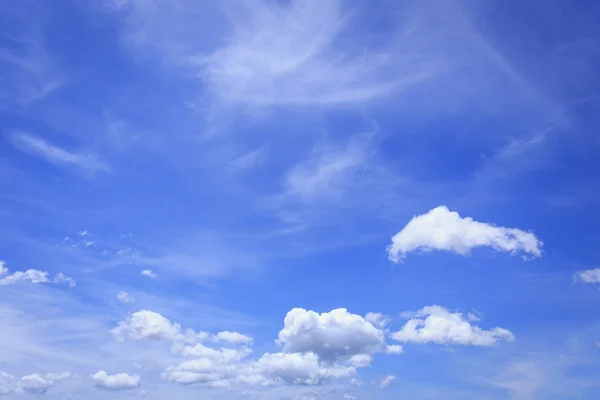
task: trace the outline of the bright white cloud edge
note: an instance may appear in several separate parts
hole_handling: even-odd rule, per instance
[[[452,252],[462,255],[466,255],[475,247],[489,247],[497,251],[509,252],[513,254],[520,252],[532,257],[540,257],[543,243],[532,233],[515,228],[499,227],[492,224],[475,221],[469,217],[462,217],[456,212],[451,211],[445,206],[439,206],[422,215],[415,216],[402,230],[392,237],[392,242],[387,248],[389,259],[394,262],[401,262],[410,252],[440,250]]]

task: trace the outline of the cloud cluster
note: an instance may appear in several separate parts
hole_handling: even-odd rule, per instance
[[[330,312],[320,314],[300,308],[295,308],[288,312],[284,320],[284,328],[279,332],[278,340],[283,346],[283,351],[289,353],[299,353],[314,352],[322,360],[326,362],[338,362],[342,361],[360,365],[365,363],[369,364],[373,355],[384,347],[384,333],[361,316],[349,313],[346,309],[335,309]]]
[[[461,217],[457,212],[453,212],[444,206],[439,206],[422,215],[415,216],[402,230],[392,237],[392,244],[387,248],[390,261],[399,262],[410,252],[440,250],[452,252],[463,255],[467,254],[475,247],[490,247],[495,250],[513,253],[521,252],[533,257],[539,257],[541,253],[541,248],[543,244],[534,234],[515,228],[498,227],[491,224],[475,221],[469,217]]]
[[[12,393],[43,394],[53,387],[59,381],[70,377],[72,375],[68,372],[41,374],[32,374],[19,378],[2,371],[0,371],[0,395],[7,395]]]
[[[210,387],[229,387],[237,385],[245,385],[262,387],[288,384],[317,385],[333,379],[352,378],[357,374],[357,368],[369,366],[377,352],[400,353],[402,349],[399,345],[388,346],[385,342],[385,332],[361,316],[349,313],[346,309],[338,309],[320,314],[309,310],[296,308],[288,311],[276,342],[281,348],[281,352],[264,354],[251,360],[253,338],[237,332],[224,331],[213,334],[186,329],[157,313],[146,310],[138,311],[120,323],[111,331],[117,340],[158,340],[172,343],[172,354],[183,357],[183,361],[164,370],[163,378],[183,385],[200,384]],[[382,315],[372,313],[371,318],[381,322],[386,318]],[[220,343],[226,347],[214,347]]]
[[[112,375],[107,374],[104,370],[100,370],[89,377],[94,381],[95,386],[100,389],[111,390],[122,390],[133,389],[138,387],[140,383],[140,377],[136,375],[129,375],[125,373],[119,373]]]
[[[5,262],[0,260],[0,286],[12,285],[24,282],[35,283],[33,284],[46,283],[66,284],[71,288],[75,286],[76,282],[72,278],[67,276],[62,273],[58,273],[53,279],[49,279],[49,272],[33,269],[29,269],[25,271],[16,271],[9,275],[8,274],[9,270],[5,267]]]
[[[514,336],[509,330],[497,327],[489,330],[485,330],[472,324],[463,314],[456,312],[453,313],[442,307],[434,305],[423,308],[416,312],[413,317],[398,331],[391,334],[392,339],[400,342],[423,343],[452,344],[476,346],[492,346],[497,344],[501,341],[514,341]]]

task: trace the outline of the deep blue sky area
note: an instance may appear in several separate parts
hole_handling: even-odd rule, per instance
[[[441,399],[593,400],[600,397],[600,218],[597,211],[600,204],[600,4],[593,1],[344,1],[92,0],[0,1],[0,395],[9,399],[126,398],[338,400]]]

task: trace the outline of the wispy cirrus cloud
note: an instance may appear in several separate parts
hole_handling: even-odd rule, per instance
[[[0,68],[3,72],[0,76],[0,108],[6,108],[23,107],[50,94],[64,85],[65,81],[64,75],[52,54],[46,47],[45,37],[37,19],[38,15],[32,16],[31,10],[26,7],[5,8],[0,13],[0,17],[24,23],[18,28],[26,27],[26,29],[12,29],[19,25],[5,24],[3,32],[0,36]]]
[[[72,152],[57,146],[49,143],[41,138],[26,132],[13,132],[9,136],[14,146],[27,153],[40,157],[53,164],[58,165],[71,165],[76,166],[85,170],[94,171],[110,171],[110,166],[96,155],[92,153],[80,153]]]
[[[418,53],[408,51],[410,46],[410,30],[400,31],[386,37],[382,42],[361,43],[351,27],[360,14],[340,0],[319,4],[304,0],[282,3],[263,1],[248,2],[234,7],[182,0],[176,5],[158,0],[143,3],[127,1],[112,3],[126,13],[130,27],[126,37],[130,44],[157,52],[168,62],[195,72],[202,82],[207,85],[218,100],[226,104],[239,103],[254,105],[335,105],[368,101],[391,93],[424,80],[437,72],[435,63],[420,57]],[[218,38],[213,45],[200,45],[195,38],[208,32]],[[167,25],[166,21],[178,21]]]

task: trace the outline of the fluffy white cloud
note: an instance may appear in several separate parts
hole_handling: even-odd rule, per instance
[[[4,261],[0,261],[0,282],[0,286],[12,285],[24,282],[28,282],[36,284],[43,283],[66,283],[71,287],[75,286],[75,281],[62,273],[58,273],[54,279],[50,281],[48,272],[34,269],[29,269],[25,271],[17,271],[9,275],[7,275],[9,271],[6,267]]]
[[[183,385],[198,384],[209,387],[231,387],[236,385],[265,386],[290,384],[307,385],[317,385],[329,380],[355,376],[357,368],[369,366],[376,352],[400,353],[403,347],[399,345],[388,346],[384,339],[384,332],[359,315],[351,314],[343,308],[320,314],[298,308],[290,311],[287,315],[277,341],[282,347],[282,352],[265,354],[257,359],[251,359],[253,339],[238,332],[224,331],[214,334],[203,332],[197,333],[192,330],[182,330],[181,326],[154,312],[146,310],[137,311],[111,331],[117,340],[132,339],[136,340],[145,339],[172,341],[172,354],[184,358],[181,362],[164,370],[162,375],[164,379]],[[374,313],[368,317],[381,326],[387,317]],[[228,347],[215,348],[215,343],[226,342]]]
[[[344,394],[344,400],[356,400],[356,397],[352,395],[348,394]]]
[[[216,349],[210,348],[201,344],[197,344],[193,346],[187,346],[182,349],[176,349],[175,352],[179,352],[186,357],[194,357],[194,359],[184,361],[177,366],[168,368],[163,373],[163,378],[170,380],[176,383],[185,385],[196,384],[201,384],[211,387],[226,387],[240,381],[242,376],[250,374],[248,363],[243,362],[245,358],[251,354],[251,350],[245,346],[240,349]]]
[[[384,343],[384,336],[382,332],[361,316],[349,313],[346,309],[337,309],[320,314],[300,308],[294,308],[285,316],[284,327],[279,333],[278,342],[282,344],[285,353],[315,353],[322,361],[331,362],[349,360],[353,357],[362,355],[369,356],[381,350]]]
[[[0,371],[0,395],[6,395],[12,393],[15,389],[15,377],[3,371]]]
[[[0,371],[0,395],[6,395],[14,392],[18,393],[39,394],[43,394],[53,387],[57,381],[65,379],[71,376],[71,374],[67,372],[42,374],[32,374],[19,378],[2,371]]]
[[[415,313],[414,318],[408,321],[399,331],[392,333],[391,337],[395,340],[403,342],[426,343],[430,342],[441,344],[454,344],[480,346],[492,346],[503,340],[506,341],[514,341],[514,336],[509,330],[497,327],[490,330],[484,330],[470,323],[462,314],[457,312],[452,313],[442,307],[433,305],[426,307]]]
[[[197,358],[202,358],[224,363],[235,361],[239,361],[245,358],[252,353],[251,349],[245,346],[239,349],[231,349],[227,348],[215,349],[204,345],[200,343],[190,346],[184,346],[181,348],[177,345],[173,347],[174,352],[182,354],[184,357]]]
[[[390,317],[384,314],[380,313],[372,312],[370,312],[365,315],[365,320],[369,322],[376,327],[382,329],[386,327],[390,322]]]
[[[151,270],[143,270],[142,272],[141,270],[141,275],[154,279],[155,279],[159,276]]]
[[[140,383],[140,377],[136,375],[131,376],[125,373],[119,373],[112,375],[108,375],[104,370],[100,370],[94,374],[89,377],[95,382],[95,386],[100,389],[113,390],[122,390],[133,389],[138,387]]]
[[[47,272],[31,269],[24,271],[18,271],[4,277],[0,279],[0,285],[10,285],[22,282],[41,283],[48,283],[49,281]]]
[[[399,354],[403,352],[403,347],[400,345],[388,345],[386,348],[386,353],[391,354]]]
[[[256,364],[258,372],[269,381],[272,381],[290,384],[314,385],[319,384],[325,379],[346,377],[355,373],[355,368],[347,366],[325,366],[321,364],[317,355],[313,353],[279,353],[271,354],[267,353],[260,358]]]
[[[117,297],[120,302],[125,303],[131,303],[135,301],[135,299],[128,293],[124,291],[122,291],[118,293]]]
[[[440,250],[449,251],[464,255],[468,254],[473,247],[490,247],[498,251],[504,251],[514,253],[519,251],[534,257],[540,257],[542,244],[532,233],[513,228],[499,227],[486,223],[478,222],[469,217],[462,218],[458,213],[450,211],[446,206],[439,206],[425,214],[416,216],[398,233],[392,237],[392,243],[387,249],[390,260],[397,262],[401,261],[408,252]]]
[[[250,344],[253,340],[252,338],[243,334],[236,332],[227,331],[223,331],[218,333],[214,337],[214,341],[221,341],[230,343],[235,344]]]
[[[136,340],[146,339],[155,340],[173,340],[181,333],[181,326],[176,323],[171,323],[171,321],[160,314],[147,310],[142,310],[132,314],[128,319],[119,323],[117,327],[111,330],[111,332],[117,340],[122,341],[128,338]]]
[[[42,377],[41,375],[37,374],[34,374],[22,377],[19,383],[19,388],[23,391],[28,393],[39,394],[43,394],[54,385],[54,381],[46,377]]]
[[[390,374],[391,375],[388,375],[384,378],[382,380],[379,385],[380,388],[384,388],[390,386],[396,379],[396,377],[395,376]]]
[[[578,279],[584,282],[589,283],[600,283],[600,268],[596,269],[593,269],[589,270],[581,271],[576,274],[576,279]]]

